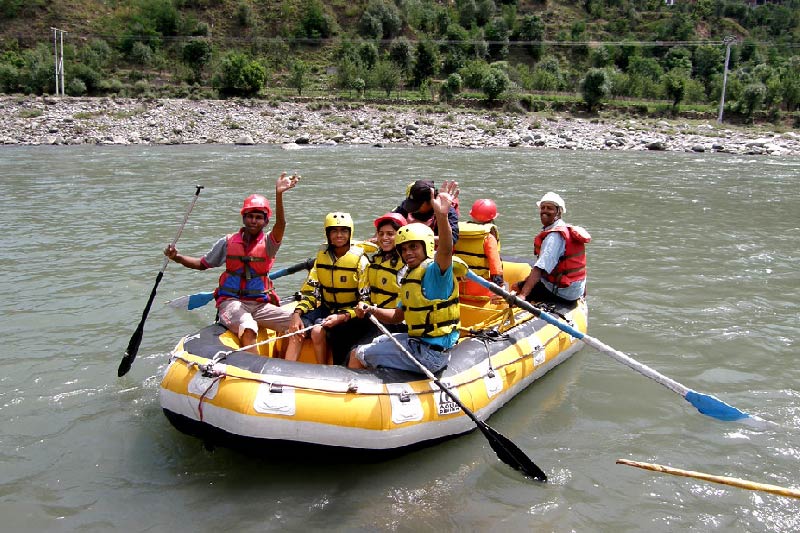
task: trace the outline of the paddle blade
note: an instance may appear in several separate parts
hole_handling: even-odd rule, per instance
[[[525,475],[541,482],[547,482],[547,475],[521,450],[510,440],[486,424],[481,422],[477,426],[487,438],[492,448],[502,462],[521,472]]]
[[[122,359],[118,368],[118,377],[124,376],[131,368],[133,362],[138,352],[143,336],[143,327],[144,323],[142,320],[130,340],[124,356]]]
[[[126,352],[120,363],[118,370],[118,377],[124,376],[130,369],[139,349],[143,336],[144,325],[156,295],[157,289],[160,282],[163,277],[163,270],[158,273],[154,286],[153,286],[147,303],[143,311],[141,319],[129,342]]]
[[[205,306],[207,304],[213,300],[213,292],[202,292],[190,295],[186,295],[166,302],[168,306],[176,309],[187,310],[191,310]]]
[[[738,421],[751,416],[711,395],[703,394],[689,389],[684,398],[697,409],[701,413],[719,420],[726,421]]]

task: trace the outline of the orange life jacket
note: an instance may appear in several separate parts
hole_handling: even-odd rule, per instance
[[[546,275],[545,279],[557,286],[563,288],[567,287],[572,283],[586,278],[586,265],[585,244],[591,241],[591,235],[582,227],[566,224],[553,227],[539,233],[534,240],[534,252],[538,257],[543,240],[549,233],[558,232],[565,239],[565,248],[564,255],[559,260],[553,271]]]
[[[226,269],[219,278],[219,285],[215,292],[217,306],[222,301],[229,298],[234,298],[244,300],[267,301],[279,306],[279,300],[269,277],[269,272],[274,261],[274,257],[268,257],[266,247],[266,235],[262,232],[255,241],[246,246],[243,236],[244,229],[235,234],[228,235],[227,239],[226,262]]]

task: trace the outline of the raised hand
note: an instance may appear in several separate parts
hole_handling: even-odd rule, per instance
[[[450,208],[455,202],[458,197],[460,190],[457,181],[444,181],[439,189],[438,194],[434,199],[432,194],[431,203],[436,214],[447,214]]]
[[[276,183],[276,193],[282,193],[291,189],[295,187],[299,181],[301,177],[299,174],[294,174],[290,176],[287,176],[286,172],[282,172]]]

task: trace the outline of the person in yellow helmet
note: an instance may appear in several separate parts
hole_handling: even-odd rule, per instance
[[[459,193],[458,184],[453,181],[445,181],[435,198],[432,189],[429,200],[432,206],[440,237],[438,248],[434,252],[434,234],[430,227],[420,223],[411,223],[399,229],[395,241],[402,258],[408,269],[401,282],[400,299],[398,306],[392,309],[386,309],[366,304],[360,304],[356,311],[358,316],[364,316],[369,313],[384,323],[397,324],[405,320],[408,328],[408,333],[395,333],[394,338],[423,365],[432,372],[439,372],[449,363],[449,349],[455,345],[459,337],[460,318],[458,278],[467,274],[467,266],[453,256],[452,237],[448,217],[448,213]],[[383,367],[419,372],[419,368],[385,335],[380,335],[369,344],[357,346],[351,353],[348,366],[353,369]]]
[[[294,310],[289,331],[293,332],[311,326],[310,337],[313,343],[316,361],[320,364],[327,364],[327,351],[330,344],[334,364],[344,364],[351,348],[364,333],[369,322],[356,316],[355,308],[358,302],[365,300],[368,291],[366,272],[369,262],[363,248],[351,243],[354,226],[351,214],[343,212],[333,212],[326,215],[324,225],[327,243],[318,250],[315,262],[301,291],[301,298]],[[297,360],[300,354],[302,339],[299,335],[291,336],[285,355],[286,360]]]
[[[282,308],[268,275],[284,235],[286,224],[283,203],[283,193],[295,187],[300,179],[299,175],[288,176],[283,172],[276,182],[275,205],[275,221],[271,232],[263,233],[273,213],[268,199],[256,193],[246,198],[240,211],[243,226],[238,232],[220,238],[204,256],[198,258],[180,254],[173,244],[168,245],[164,251],[165,256],[189,269],[204,270],[225,265],[225,270],[220,277],[219,285],[214,294],[220,322],[239,337],[241,347],[256,343],[259,325],[278,331],[284,331],[290,326],[291,314]],[[258,354],[257,346],[248,350]]]

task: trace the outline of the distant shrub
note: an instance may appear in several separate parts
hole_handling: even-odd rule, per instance
[[[590,113],[601,102],[608,97],[611,91],[611,84],[608,75],[604,69],[593,68],[589,70],[581,82],[581,92],[583,99],[587,106]]]
[[[242,53],[233,52],[226,56],[221,63],[218,71],[214,77],[214,83],[222,96],[253,96],[257,94],[264,88],[267,76],[266,68],[259,62]]]
[[[65,89],[66,94],[73,96],[81,96],[87,93],[87,88],[86,84],[82,80],[78,78],[73,78],[67,85]]]

